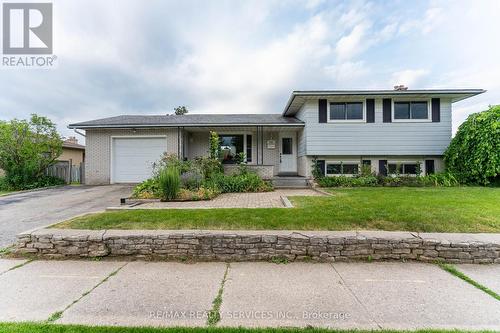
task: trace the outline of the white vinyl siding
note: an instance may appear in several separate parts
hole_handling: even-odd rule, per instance
[[[375,123],[318,123],[318,100],[312,100],[305,103],[302,110],[297,114],[297,118],[305,122],[303,143],[299,142],[299,147],[305,144],[305,155],[371,155],[388,155],[392,156],[403,155],[432,155],[439,156],[443,154],[451,140],[451,101],[447,99],[441,99],[441,122],[402,122],[382,123],[382,99],[375,99]]]

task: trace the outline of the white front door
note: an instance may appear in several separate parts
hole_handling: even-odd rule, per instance
[[[296,132],[284,132],[280,134],[280,173],[293,173],[297,172],[297,158],[296,153],[297,155],[296,148]]]

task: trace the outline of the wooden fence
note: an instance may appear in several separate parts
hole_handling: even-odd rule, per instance
[[[72,165],[67,161],[60,161],[46,169],[46,175],[51,176],[57,177],[63,179],[67,183],[84,183],[84,164],[80,162],[80,165]]]

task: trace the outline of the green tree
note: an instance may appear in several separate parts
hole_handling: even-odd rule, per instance
[[[460,182],[465,183],[474,183],[486,185],[492,182],[498,182],[500,173],[500,105],[495,106],[490,106],[488,110],[470,115],[464,123],[459,128],[456,135],[452,140],[444,156],[445,163],[448,171],[457,176]]]
[[[185,107],[187,106],[179,106],[175,108],[174,107],[174,111],[175,115],[184,115],[188,113],[189,112],[187,108]]]
[[[22,188],[26,185],[36,182],[38,178],[44,176],[46,168],[55,163],[56,159],[62,154],[62,141],[57,131],[54,123],[45,117],[32,114],[30,120],[20,120],[16,119],[9,121],[0,121],[0,168],[5,171],[5,179],[8,185],[16,189]]]

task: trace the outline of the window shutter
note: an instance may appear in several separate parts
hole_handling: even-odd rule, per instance
[[[387,160],[379,160],[379,174],[386,176],[387,176]]]
[[[435,173],[435,167],[434,160],[425,160],[425,163],[426,175],[433,174]]]
[[[383,99],[383,122],[385,123],[392,122],[392,114],[391,116],[392,110],[392,101],[389,97],[389,99]]]
[[[319,119],[319,123],[326,123],[327,121],[327,100],[325,99],[319,99],[318,101]]]
[[[325,160],[317,160],[317,162],[316,162],[318,167],[321,171],[323,176],[325,176],[325,171],[326,173],[325,166]]]
[[[369,123],[374,123],[375,121],[375,100],[373,99],[367,99],[366,102],[366,122]]]
[[[432,122],[440,122],[440,98],[432,98]]]

